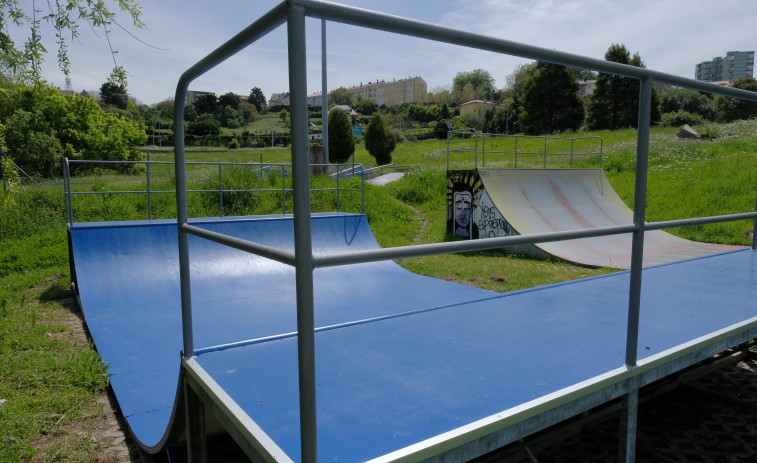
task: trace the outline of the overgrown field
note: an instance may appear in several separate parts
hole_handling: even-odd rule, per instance
[[[74,340],[71,318],[78,315],[70,290],[63,191],[60,182],[42,187],[22,186],[5,198],[0,217],[0,461],[98,461],[109,443],[93,437],[93,397],[106,386],[107,374],[92,347]],[[757,120],[703,128],[714,139],[697,141],[677,140],[672,129],[654,129],[652,134],[647,209],[648,221],[754,211],[757,191]],[[365,186],[365,212],[382,247],[454,240],[446,234],[446,140],[399,143],[393,155],[395,163],[417,169],[401,180],[382,187]],[[216,216],[222,209],[225,216],[291,212],[290,175],[281,176],[279,163],[289,162],[288,149],[268,149],[187,153],[190,161],[263,162],[266,166],[224,166],[219,178],[218,166],[190,166],[187,172],[190,184],[189,207],[191,217]],[[560,262],[527,259],[497,251],[409,259],[400,263],[412,271],[499,291],[509,291],[605,273],[613,270],[582,268]],[[73,204],[75,221],[134,220],[175,217],[175,180],[170,166],[153,166],[150,171],[152,199],[149,205],[144,194],[115,194],[111,191],[145,190],[146,170],[126,175],[103,170],[87,172],[72,179],[77,194]],[[632,206],[635,162],[635,130],[593,133],[603,138],[604,151],[602,165],[618,194]],[[748,245],[754,223],[744,221],[672,231],[691,240]],[[314,211],[335,211],[338,202],[334,191],[319,191],[312,194]],[[363,199],[358,191],[340,191],[338,208],[348,212],[361,212]],[[471,168],[474,161],[469,152],[459,152],[451,168]],[[511,162],[491,143],[486,163]],[[321,189],[335,187],[333,179],[321,175],[313,179],[313,187]],[[599,167],[598,154],[576,158],[576,165]],[[564,145],[549,150],[549,162],[564,162]],[[372,165],[372,159],[359,143],[355,161]],[[171,160],[170,151],[151,151],[151,160]],[[520,157],[519,163],[541,163],[541,154]],[[359,179],[341,180],[340,188],[359,188]],[[222,181],[224,194],[199,190],[216,190]],[[530,150],[525,140],[519,149]],[[465,148],[465,140],[452,147]],[[267,191],[240,192],[251,189]]]

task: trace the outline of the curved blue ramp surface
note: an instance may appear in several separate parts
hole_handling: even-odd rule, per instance
[[[169,436],[179,380],[180,352],[182,347],[177,228],[175,220],[165,221],[74,224],[70,231],[77,286],[85,319],[101,357],[109,366],[112,387],[133,434],[146,450],[159,450]],[[190,248],[195,345],[196,349],[296,332],[295,273],[291,267],[195,237],[190,237]],[[412,310],[429,308],[489,297],[495,293],[414,274],[389,261],[320,269],[315,272],[315,326],[327,326]],[[363,215],[326,214],[312,217],[313,250],[315,254],[376,249],[378,245]],[[288,216],[191,221],[193,225],[285,250],[293,250],[293,220]]]
[[[321,461],[418,460],[463,446],[480,437],[555,410],[569,402],[644,374],[647,382],[681,369],[704,357],[757,336],[757,251],[741,250],[644,269],[637,368],[624,367],[629,275],[625,272],[505,294],[499,294],[413,274],[389,261],[315,270],[315,296],[318,450]],[[102,358],[109,364],[113,389],[131,429],[143,447],[154,452],[183,429],[173,411],[177,408],[181,345],[176,223],[172,221],[74,225],[70,231],[77,283],[86,320]],[[196,356],[194,361],[291,460],[300,461],[300,442],[293,268],[190,236]],[[314,253],[372,249],[378,246],[363,215],[320,215],[312,218]],[[291,217],[259,217],[242,219],[193,221],[194,225],[279,248],[292,249],[293,231]]]

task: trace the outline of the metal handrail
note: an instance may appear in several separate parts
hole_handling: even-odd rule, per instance
[[[603,139],[598,136],[572,137],[568,138],[552,136],[540,136],[509,134],[502,134],[479,132],[474,129],[466,130],[454,130],[448,131],[447,155],[447,169],[449,170],[451,152],[471,152],[475,153],[475,167],[478,167],[478,139],[481,138],[481,151],[482,167],[486,167],[486,154],[508,154],[514,156],[514,167],[518,168],[518,155],[543,155],[543,167],[546,168],[548,156],[570,156],[570,166],[572,169],[574,156],[582,156],[599,155],[599,168],[602,168],[603,150]],[[486,149],[486,138],[510,138],[514,140],[514,147],[512,151],[499,151]],[[476,143],[473,148],[451,148],[450,141],[454,135],[475,135]],[[528,151],[518,150],[518,139],[525,139],[544,140],[543,149],[538,151]],[[598,140],[599,144],[599,151],[581,152],[575,152],[575,142],[584,140]],[[548,141],[563,142],[570,142],[570,152],[548,152]]]
[[[100,195],[143,194],[147,196],[148,206],[148,220],[152,220],[152,194],[175,194],[177,190],[154,190],[151,186],[150,166],[155,165],[174,165],[173,161],[125,161],[103,160],[72,160],[65,157],[63,161],[64,189],[67,222],[70,226],[74,224],[73,209],[73,197],[79,195]],[[261,192],[282,193],[282,214],[286,214],[286,193],[292,193],[294,188],[287,188],[284,180],[288,168],[291,168],[291,164],[283,163],[247,163],[216,161],[192,161],[184,164],[198,166],[218,166],[218,189],[187,189],[185,193],[219,193],[219,217],[224,217],[223,193],[248,193]],[[142,190],[74,191],[72,187],[70,170],[72,164],[132,165],[146,165],[146,189]],[[261,176],[265,168],[276,167],[272,172],[281,172],[282,178],[282,188],[270,189],[257,188],[237,189],[223,188],[223,173],[221,169],[225,166],[242,166],[259,169]],[[365,181],[361,180],[361,188],[347,188],[340,186],[338,180],[336,188],[310,188],[310,191],[335,191],[337,196],[337,212],[341,211],[340,193],[346,191],[361,191],[361,213],[365,213]],[[317,164],[311,164],[311,168],[323,166],[333,167],[335,165]],[[343,165],[336,165],[337,169]]]
[[[183,354],[186,363],[195,355],[191,294],[187,217],[183,114],[186,95],[190,83],[281,25],[287,24],[289,87],[291,98],[292,167],[294,204],[294,245],[293,264],[296,274],[297,330],[301,458],[303,462],[317,462],[317,450],[314,301],[313,274],[317,265],[326,265],[326,257],[313,255],[310,218],[309,177],[307,153],[307,67],[305,37],[306,31],[305,16],[344,24],[414,37],[470,48],[638,79],[640,83],[633,223],[608,229],[581,230],[580,235],[598,236],[608,233],[633,233],[629,289],[625,363],[629,369],[637,365],[639,315],[645,223],[645,213],[652,89],[654,82],[757,102],[757,93],[725,87],[628,65],[556,51],[552,49],[532,46],[428,23],[318,0],[288,0],[280,4],[191,67],[180,78],[177,84],[174,102],[174,122],[177,195],[177,220],[179,224],[179,252],[182,312]],[[446,253],[485,249],[500,241],[479,240],[475,242],[459,242],[431,245]],[[429,248],[409,246],[378,251],[371,259],[378,260],[421,255]],[[629,405],[627,411],[628,443],[635,426],[636,408]],[[533,240],[566,239],[568,231],[557,235],[538,235],[518,239]],[[190,448],[202,432],[188,423],[187,431]],[[638,387],[627,393],[628,402],[635,404],[638,397]],[[345,264],[350,259],[338,257],[333,265]],[[633,461],[633,448],[627,449],[626,460]],[[228,237],[213,237],[228,244],[232,244]],[[757,223],[757,213],[748,213]],[[706,219],[726,220],[720,216]]]

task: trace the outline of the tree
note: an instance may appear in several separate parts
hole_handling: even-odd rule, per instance
[[[355,108],[356,112],[362,115],[369,116],[378,111],[378,107],[375,102],[371,99],[363,99],[358,101]]]
[[[605,129],[636,128],[638,124],[638,113],[639,81],[636,79],[600,73],[597,79],[595,90],[590,99],[587,121],[587,126],[591,129]],[[630,53],[624,45],[612,43],[605,55],[605,60],[638,67],[645,67],[637,52],[631,58]],[[660,119],[659,106],[657,92],[653,88],[652,102],[651,123],[657,123]]]
[[[32,87],[22,87],[3,93],[2,108],[0,123],[5,126],[5,139],[9,154],[20,167],[29,173],[47,176],[60,175],[62,158],[98,160],[125,160],[132,161],[140,159],[140,154],[135,147],[146,142],[147,136],[142,124],[103,111],[94,99],[87,97],[65,95],[54,88],[39,84]]]
[[[290,123],[290,114],[288,110],[284,108],[279,112],[279,117],[284,124],[288,127]]]
[[[707,120],[715,121],[717,110],[714,100],[709,96],[694,90],[686,89],[682,88],[666,87],[659,93],[660,105],[660,111],[662,115],[684,111],[689,113],[698,115]]]
[[[342,111],[338,109],[333,109],[329,112],[328,119],[328,144],[330,161],[337,163],[342,163],[347,161],[354,152],[355,142],[349,117]]]
[[[221,108],[230,107],[235,110],[238,110],[241,102],[240,98],[235,94],[231,92],[222,95],[218,98],[218,102]]]
[[[105,1],[59,0],[55,2],[48,2],[48,13],[44,14],[34,2],[19,2],[19,0],[1,0],[0,5],[0,69],[5,69],[27,82],[39,82],[41,78],[41,64],[44,60],[47,50],[42,32],[42,23],[46,22],[56,30],[55,37],[59,67],[67,77],[70,72],[70,62],[68,56],[68,43],[78,39],[80,22],[85,23],[89,28],[102,30],[110,46],[110,30],[113,24],[120,26],[116,21],[115,11],[125,12],[130,18],[136,30],[143,27],[141,6],[134,0],[112,0],[113,7],[109,7]],[[116,51],[110,47],[115,65],[110,79],[125,86],[126,71],[116,63]],[[17,48],[13,38],[24,37],[24,46]]]
[[[476,69],[469,72],[459,72],[453,79],[453,94],[455,90],[463,94],[466,85],[470,85],[473,92],[473,99],[491,100],[496,98],[497,90],[494,84],[495,81],[489,72],[482,69]]]
[[[267,101],[265,96],[262,91],[259,87],[253,87],[251,90],[248,102],[254,105],[259,114],[265,113],[267,106]]]
[[[377,165],[385,165],[391,163],[392,158],[390,153],[395,149],[397,141],[393,132],[384,125],[383,117],[379,114],[375,114],[371,119],[364,135],[365,146],[369,153],[375,158]]]
[[[519,65],[512,73],[505,78],[506,84],[505,88],[501,91],[501,98],[503,102],[510,101],[508,108],[505,115],[505,130],[509,133],[517,133],[521,131],[519,121],[519,115],[521,111],[524,94],[526,85],[536,72],[537,62]],[[501,129],[496,133],[504,133]]]
[[[186,131],[187,135],[200,136],[215,136],[220,135],[221,126],[219,121],[209,114],[201,114],[195,122],[188,122]]]
[[[215,114],[218,108],[218,100],[215,94],[209,93],[207,94],[203,94],[197,97],[193,104],[198,114]]]
[[[534,135],[543,134],[551,134],[558,131],[577,130],[583,122],[584,116],[584,110],[583,105],[577,95],[578,89],[578,83],[566,67],[539,61],[536,67],[536,72],[526,85],[520,117],[521,128],[525,133]]]
[[[329,93],[329,105],[347,105],[351,107],[355,106],[357,102],[356,96],[354,92],[350,91],[343,87],[341,87],[334,90]]]
[[[718,96],[715,100],[718,119],[724,122],[731,122],[737,120],[747,119],[757,117],[757,103],[722,96]],[[757,92],[757,80],[750,77],[737,80],[733,82],[733,87],[736,88]]]
[[[117,108],[125,110],[127,108],[129,99],[124,85],[111,81],[106,81],[100,88],[100,102],[103,107],[110,105],[116,106]]]

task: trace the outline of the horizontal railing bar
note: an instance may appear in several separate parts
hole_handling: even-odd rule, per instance
[[[520,43],[437,25],[425,22],[328,2],[305,0],[291,0],[291,4],[304,7],[308,16],[356,26],[460,46],[574,67],[593,70],[609,74],[640,79],[651,78],[656,82],[685,87],[707,93],[729,96],[745,100],[757,102],[757,93],[740,89],[720,86],[714,84],[655,71],[646,68],[617,63]]]
[[[372,262],[386,260],[463,252],[478,251],[509,246],[568,240],[635,232],[637,227],[632,224],[607,227],[534,234],[451,242],[416,245],[360,251],[338,254],[330,254],[313,256],[315,268]]]
[[[748,220],[757,218],[757,212],[751,212],[747,213],[741,213],[695,218],[681,219],[648,223],[643,227],[647,230],[655,230],[671,228],[677,228],[689,226],[710,224],[743,220]]]
[[[180,231],[221,244],[229,246],[239,250],[247,252],[264,257],[291,266],[295,266],[295,257],[293,252],[284,251],[273,247],[260,244],[222,234],[187,224],[180,225]]]

